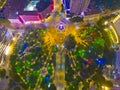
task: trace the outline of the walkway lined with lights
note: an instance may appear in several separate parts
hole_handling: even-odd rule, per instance
[[[57,52],[56,55],[56,65],[55,78],[55,83],[57,90],[65,90],[65,61],[64,52]]]

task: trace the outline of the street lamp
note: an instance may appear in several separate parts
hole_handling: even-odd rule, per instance
[[[8,45],[5,51],[5,55],[8,55],[10,51],[11,47],[9,46]]]
[[[108,23],[108,21],[105,21],[104,24],[107,25]]]
[[[106,86],[102,86],[102,90],[111,90]]]
[[[12,40],[15,41],[16,39],[14,36]]]

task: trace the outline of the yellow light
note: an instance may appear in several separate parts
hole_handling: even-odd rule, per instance
[[[104,24],[107,25],[108,23],[108,21],[105,21]]]
[[[8,55],[10,51],[10,46],[7,46],[6,50],[5,51],[5,55]]]
[[[102,86],[102,90],[110,90],[108,87],[104,86]]]
[[[113,20],[113,24],[114,23],[120,18],[120,14]]]
[[[103,30],[108,31],[108,29],[106,28]]]
[[[15,39],[17,38],[13,37],[13,41],[17,40]]]
[[[7,0],[2,1],[0,0],[0,5],[1,3],[0,9],[2,9],[5,4],[6,4]]]
[[[116,31],[113,26],[110,26],[112,29],[115,35],[117,40],[116,43],[119,43],[119,38]]]
[[[105,90],[109,90],[109,88],[107,87],[105,87]]]

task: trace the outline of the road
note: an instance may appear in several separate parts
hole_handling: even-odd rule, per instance
[[[11,53],[12,55],[13,48],[15,44],[19,38],[19,36],[15,36],[14,39],[10,40],[9,43],[10,49],[8,53],[8,54],[5,55],[1,58],[4,60],[1,64],[0,62],[0,67],[1,69],[5,69],[6,71],[6,75],[5,78],[1,79],[0,82],[0,90],[6,90],[7,87],[8,89],[8,85],[11,78],[9,75],[10,75],[10,60],[9,62],[10,58]],[[7,79],[6,77],[7,75],[8,77]]]
[[[5,53],[6,55],[9,48],[10,43],[12,39],[12,36],[10,31],[5,28],[2,28],[1,26],[0,31],[0,65],[2,65],[2,62],[3,64]]]
[[[7,2],[7,0],[0,0],[0,9],[2,9]]]

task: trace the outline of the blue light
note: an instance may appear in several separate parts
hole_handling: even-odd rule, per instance
[[[87,65],[87,61],[82,62],[86,65]]]
[[[18,53],[22,56],[25,54],[23,53],[25,52],[21,51]]]
[[[24,50],[28,47],[28,43],[26,41],[23,46],[23,50]]]
[[[45,78],[45,82],[49,82],[50,80],[50,75],[46,75]]]
[[[104,58],[100,58],[96,60],[97,65],[104,65],[105,63],[105,62]]]
[[[20,13],[18,11],[14,13],[17,15]]]
[[[70,0],[63,0],[64,7],[66,11],[67,14],[71,13],[70,12]]]

